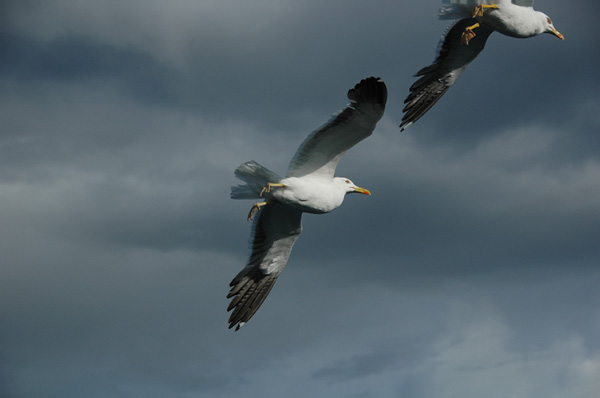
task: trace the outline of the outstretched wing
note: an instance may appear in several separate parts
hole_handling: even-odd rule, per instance
[[[293,246],[301,232],[301,212],[278,202],[273,202],[264,206],[256,216],[252,227],[251,240],[251,253],[247,265],[230,283],[231,289],[226,298],[233,298],[226,311],[233,310],[228,321],[230,328],[237,325],[236,331],[248,321],[263,303],[286,264],[290,255]]]
[[[361,81],[352,89],[348,91],[349,104],[318,129],[310,134],[300,146],[290,163],[287,175],[289,177],[300,177],[311,174],[332,178],[338,163],[345,152],[359,142],[372,134],[377,122],[382,118],[387,98],[387,89],[385,83],[379,78],[371,77]]]
[[[404,102],[406,104],[403,110],[404,114],[400,125],[402,132],[424,115],[442,96],[457,79],[470,63],[482,51],[489,36],[494,31],[482,26],[475,29],[476,36],[466,45],[461,43],[461,36],[467,27],[478,22],[472,18],[466,18],[458,21],[450,27],[440,42],[438,55],[433,64],[418,71],[415,76],[421,76],[410,88],[410,92]]]

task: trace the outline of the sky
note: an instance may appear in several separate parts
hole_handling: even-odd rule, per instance
[[[600,387],[600,92],[600,42],[595,15],[600,11],[597,1],[538,0],[534,6],[549,15],[566,40],[547,35],[522,40],[492,34],[485,49],[430,112],[404,132],[399,131],[403,102],[417,70],[433,61],[438,40],[450,23],[436,19],[440,1],[287,1],[66,1],[4,0],[0,2],[0,396],[5,397],[329,397],[596,398]],[[386,112],[372,136],[347,152],[336,172],[371,191],[373,196],[350,195],[334,213],[303,216],[304,230],[282,275],[258,313],[238,332],[227,329],[228,283],[247,261],[250,226],[245,217],[253,202],[229,199],[230,186],[239,184],[232,172],[241,163],[253,159],[282,175],[303,138],[347,104],[346,91],[368,76],[383,77],[389,90]]]

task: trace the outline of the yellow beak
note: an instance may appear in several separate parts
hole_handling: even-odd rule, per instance
[[[370,191],[366,189],[358,187],[356,187],[355,189],[354,187],[354,192],[369,195],[371,195]]]
[[[556,30],[554,28],[552,31],[553,34],[559,38],[559,39],[564,40],[564,36]]]

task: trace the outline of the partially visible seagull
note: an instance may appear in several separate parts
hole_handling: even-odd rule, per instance
[[[231,197],[235,199],[265,198],[253,206],[248,216],[249,220],[254,218],[250,240],[251,252],[247,265],[231,282],[227,298],[233,298],[226,311],[233,310],[228,321],[230,329],[236,325],[236,332],[252,317],[264,301],[287,262],[294,244],[302,231],[301,216],[303,212],[320,214],[329,212],[339,207],[348,193],[359,193],[370,195],[368,190],[357,186],[349,179],[342,177],[333,177],[336,167],[343,154],[359,142],[371,135],[378,121],[382,118],[387,98],[386,84],[379,78],[370,77],[361,81],[348,91],[349,104],[326,123],[308,136],[298,149],[289,166],[287,176],[283,178],[254,161],[245,162],[235,170],[235,175],[247,184],[231,187]]]
[[[400,125],[402,132],[420,118],[434,105],[483,49],[490,34],[494,31],[517,38],[526,38],[549,32],[564,41],[564,36],[555,29],[551,20],[546,14],[533,10],[533,0],[498,0],[492,1],[470,0],[444,0],[439,12],[439,19],[460,19],[449,28],[438,44],[438,54],[433,64],[418,71],[415,76],[420,77],[410,88],[410,92],[405,101],[404,114]]]

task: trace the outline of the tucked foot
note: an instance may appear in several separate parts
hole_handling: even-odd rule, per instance
[[[475,8],[473,12],[472,17],[475,18],[483,16],[484,10],[486,8],[493,9],[497,9],[499,8],[497,4],[484,5],[482,4],[475,7]]]
[[[266,201],[264,202],[256,202],[252,207],[249,212],[247,219],[247,221],[251,221],[255,215],[260,209],[260,207],[264,206],[265,205],[269,203]]]
[[[466,28],[465,29],[461,36],[461,43],[465,45],[469,45],[469,41],[475,37],[476,35],[473,29],[474,29],[480,26],[479,23],[477,23],[473,25]]]
[[[285,187],[285,184],[277,183],[267,183],[263,188],[260,193],[259,196],[262,197],[265,192],[270,192],[272,187]]]

